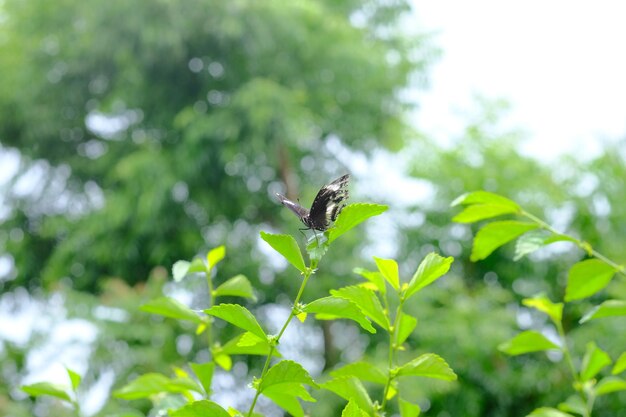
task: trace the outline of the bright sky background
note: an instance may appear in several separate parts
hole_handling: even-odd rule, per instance
[[[419,28],[437,33],[435,39],[443,53],[442,59],[431,70],[431,90],[421,97],[417,126],[443,141],[459,132],[467,114],[475,110],[474,94],[479,94],[489,98],[505,98],[513,105],[510,122],[528,132],[529,141],[524,150],[543,158],[568,151],[580,157],[595,155],[602,141],[624,138],[626,130],[626,3],[618,1],[530,0],[519,2],[495,0],[454,1],[450,0],[414,0]]]

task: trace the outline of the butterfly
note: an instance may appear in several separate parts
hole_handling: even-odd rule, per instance
[[[347,187],[350,176],[346,174],[326,185],[321,188],[317,194],[313,202],[310,210],[307,209],[277,193],[277,196],[282,204],[296,214],[302,222],[308,229],[312,229],[320,231],[326,231],[335,220],[341,211],[346,206],[345,202],[349,196]]]

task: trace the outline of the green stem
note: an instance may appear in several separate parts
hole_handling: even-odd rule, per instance
[[[586,409],[583,417],[590,417],[594,399],[590,396],[587,398],[581,386],[580,381],[573,362],[572,356],[567,344],[566,337],[563,327],[560,321],[556,323],[557,331],[561,340],[562,350],[571,373],[574,381],[574,386],[583,401],[586,405]]]
[[[391,372],[394,365],[394,355],[397,350],[397,334],[398,320],[400,315],[404,300],[401,298],[394,317],[393,323],[390,330],[389,335],[388,369],[388,377],[385,386],[383,394],[383,398],[381,404],[381,409],[383,413],[387,403],[387,398],[391,385],[393,378]]]
[[[292,310],[273,343],[270,344],[270,349],[265,362],[256,390],[256,392],[251,405],[247,414],[248,417],[251,417],[260,393],[260,382],[264,377],[269,369],[272,356],[280,339],[291,321],[296,315],[298,313],[296,309],[304,292],[304,289],[308,281],[314,270],[314,268],[310,268],[305,271],[303,280],[293,305]],[[312,267],[315,262],[311,262]]]
[[[209,300],[209,304],[208,308],[211,308],[215,303],[215,299],[212,279],[211,278],[211,269],[206,271],[206,277],[208,285]],[[209,350],[211,350],[213,346],[212,325],[212,321],[213,321],[211,317],[209,317],[208,320],[206,332],[207,332],[207,339]]]

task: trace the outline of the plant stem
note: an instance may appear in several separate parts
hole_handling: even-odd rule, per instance
[[[584,391],[580,388],[581,384],[573,362],[571,354],[567,344],[566,337],[563,327],[560,321],[556,323],[557,331],[561,340],[562,346],[562,350],[567,362],[574,381],[574,386],[583,401],[586,405],[586,409],[583,417],[590,417],[593,404],[593,398],[586,398]]]
[[[299,303],[308,280],[312,274],[314,270],[313,268],[309,268],[304,273],[304,277],[290,313],[287,319],[276,337],[275,341],[271,344],[259,381],[263,379],[269,369],[272,356],[280,339],[291,321],[297,315],[296,308]],[[251,405],[247,414],[248,417],[251,417],[260,393],[260,381],[256,388],[256,392]]]
[[[381,409],[384,413],[384,410],[386,406],[388,393],[393,379],[391,372],[394,365],[394,355],[397,349],[397,329],[399,322],[399,318],[404,300],[401,298],[394,317],[393,323],[390,330],[389,335],[389,342],[388,365],[388,377],[385,386],[383,394],[383,398],[381,404]]]
[[[209,303],[208,309],[210,308],[215,304],[215,299],[212,280],[211,277],[211,273],[212,269],[206,270],[206,277],[208,285]],[[207,340],[210,352],[213,346],[212,325],[212,318],[209,316],[208,320],[206,332],[207,332]]]

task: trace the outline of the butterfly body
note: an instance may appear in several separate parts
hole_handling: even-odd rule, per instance
[[[323,186],[317,194],[313,202],[310,210],[303,207],[280,194],[276,194],[281,203],[299,217],[302,222],[308,229],[312,229],[320,231],[326,231],[335,220],[345,205],[345,202],[349,196],[347,188],[349,177],[348,173],[327,185]]]

